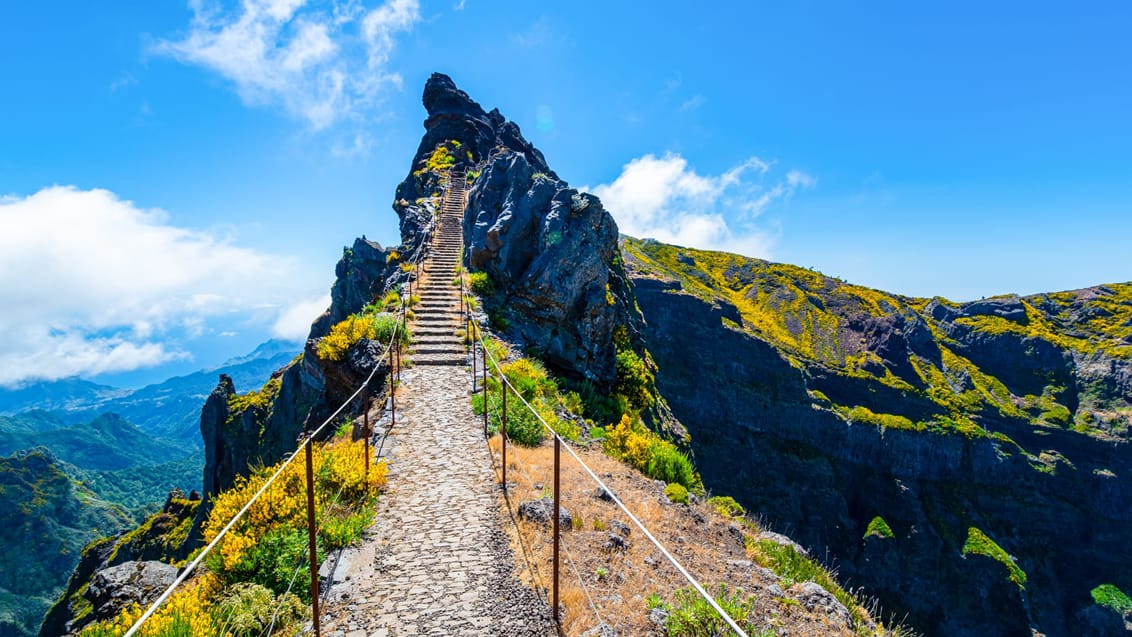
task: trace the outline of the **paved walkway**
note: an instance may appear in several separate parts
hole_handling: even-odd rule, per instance
[[[481,426],[468,404],[469,373],[465,367],[421,366],[403,370],[396,430],[389,437],[393,441],[388,490],[380,500],[376,521],[360,547],[346,550],[335,572],[323,623],[325,635],[352,637],[400,637],[412,635],[486,636],[491,635],[552,635],[548,606],[532,592],[517,582],[512,574],[513,560],[502,525],[499,502]]]
[[[397,425],[387,437],[383,453],[390,466],[387,491],[380,497],[375,525],[366,532],[360,546],[345,550],[334,572],[322,623],[323,634],[334,637],[483,636],[553,636],[549,606],[513,576],[513,558],[503,526],[502,504],[482,430],[482,417],[475,417],[468,398],[471,380],[465,349],[455,331],[460,328],[459,289],[452,281],[462,248],[459,220],[465,184],[460,175],[446,198],[435,249],[424,270],[414,325],[414,366],[403,370],[397,396]]]

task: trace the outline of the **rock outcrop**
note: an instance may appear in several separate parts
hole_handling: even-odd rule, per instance
[[[625,345],[643,353],[639,314],[634,308],[632,292],[620,260],[617,226],[596,197],[573,190],[549,168],[542,154],[523,137],[518,127],[495,110],[487,113],[445,75],[434,74],[426,84],[423,100],[428,113],[424,134],[410,173],[398,188],[395,208],[400,216],[402,231],[409,238],[427,230],[427,210],[422,202],[439,189],[443,177],[431,168],[440,165],[467,171],[471,186],[463,224],[467,267],[487,274],[495,294],[486,294],[486,309],[495,327],[536,353],[560,373],[591,381],[603,389],[609,389],[617,377],[614,336],[619,327],[624,329]]]
[[[168,564],[184,559],[190,553],[189,532],[200,503],[199,496],[195,492],[187,498],[177,489],[169,494],[161,510],[133,530],[97,540],[86,546],[62,596],[48,612],[39,631],[40,637],[53,637],[76,632],[93,621],[110,617],[130,602],[142,603],[156,589],[158,595],[171,580],[170,571],[176,576],[176,569]]]

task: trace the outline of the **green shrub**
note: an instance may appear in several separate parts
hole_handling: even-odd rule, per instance
[[[734,634],[729,628],[727,623],[709,603],[697,592],[691,588],[677,590],[674,595],[675,601],[669,608],[669,615],[665,621],[665,630],[668,635],[674,637],[711,637]],[[765,631],[759,632],[751,622],[749,616],[754,606],[754,598],[744,596],[741,589],[730,590],[726,584],[720,584],[714,600],[737,624],[751,635],[765,635]]]
[[[1102,584],[1091,590],[1091,595],[1094,601],[1099,605],[1110,609],[1121,615],[1132,613],[1132,599],[1117,587],[1112,584]]]
[[[1027,579],[1026,573],[1019,567],[1008,553],[981,530],[975,527],[969,527],[967,538],[962,550],[962,555],[974,554],[989,557],[1003,564],[1008,570],[1010,581],[1017,585],[1020,589],[1024,589]]]
[[[396,332],[398,341],[404,346],[410,342],[408,331],[400,323],[396,315],[385,313],[372,314],[362,313],[350,316],[332,327],[328,335],[322,338],[317,345],[316,352],[321,360],[340,361],[344,359],[350,348],[363,339],[375,340],[381,343],[388,343]]]
[[[689,494],[687,488],[680,484],[676,483],[669,483],[666,487],[664,492],[667,498],[672,502],[680,504],[687,504],[689,500]]]
[[[730,496],[713,496],[708,499],[708,503],[721,515],[728,518],[736,518],[745,516],[746,512],[742,506]]]
[[[652,406],[656,400],[654,396],[654,377],[644,361],[632,349],[626,349],[617,353],[616,360],[617,378],[614,388],[615,392],[625,397],[634,409],[642,411]]]
[[[507,421],[507,435],[509,440],[522,445],[532,447],[539,445],[545,436],[545,429],[542,424],[533,413],[512,397],[508,402]],[[489,434],[494,435],[502,430],[502,399],[497,383],[489,381],[489,388],[487,400],[487,407],[489,411],[488,424]],[[472,403],[473,411],[478,415],[482,416],[484,412],[484,398],[482,392],[472,395]]]
[[[479,271],[469,272],[469,286],[472,292],[482,297],[492,296],[495,292],[495,287],[493,282],[487,272]]]
[[[267,532],[261,539],[246,550],[237,564],[228,569],[223,568],[223,560],[219,552],[210,553],[206,560],[210,569],[218,574],[224,583],[231,584],[250,582],[263,586],[278,595],[286,592],[293,576],[297,582],[310,582],[308,555],[308,540],[306,528],[280,527]],[[305,604],[310,602],[309,587],[293,587]],[[319,563],[325,558],[325,552],[320,550]]]
[[[873,536],[884,539],[890,539],[895,537],[890,525],[879,515],[873,518],[868,525],[863,538]]]
[[[214,611],[214,615],[227,632],[223,633],[235,637],[257,637],[265,632],[273,623],[278,627],[296,624],[306,616],[306,608],[296,595],[289,593],[277,596],[265,587],[252,583],[237,583],[224,591]]]
[[[702,490],[702,484],[689,458],[672,444],[646,428],[638,421],[631,421],[626,414],[619,423],[605,428],[606,436],[603,442],[603,447],[607,453],[628,463],[652,478],[680,484],[689,489]]]

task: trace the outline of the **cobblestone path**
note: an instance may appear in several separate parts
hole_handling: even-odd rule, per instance
[[[397,426],[390,438],[393,442],[388,490],[380,500],[376,521],[360,547],[346,550],[334,574],[324,621],[324,634],[347,637],[401,637],[411,635],[552,635],[548,606],[511,576],[513,561],[504,531],[488,453],[479,423],[467,403],[469,372],[463,367],[423,366],[404,370]]]
[[[468,401],[471,378],[463,348],[454,332],[460,325],[457,288],[450,283],[455,273],[444,243],[431,260],[421,287],[421,302],[414,328],[417,342],[414,366],[403,370],[397,396],[397,425],[386,438],[383,454],[390,466],[386,492],[380,497],[375,525],[365,532],[361,545],[345,550],[333,574],[322,624],[323,634],[338,637],[477,636],[548,636],[553,634],[549,605],[513,576],[513,558],[503,526],[502,507],[482,429],[482,420],[474,415]]]

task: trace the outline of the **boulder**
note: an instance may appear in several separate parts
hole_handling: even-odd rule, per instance
[[[544,497],[537,500],[530,500],[522,502],[518,508],[518,514],[520,518],[543,524],[553,524],[554,501],[552,497]],[[572,518],[568,510],[559,506],[559,521],[561,529],[570,529],[572,524]]]
[[[131,603],[136,603],[144,607],[158,597],[176,579],[178,571],[175,567],[158,561],[131,561],[103,569],[95,573],[84,595],[92,604],[94,615],[99,619],[106,619],[116,616]]]

